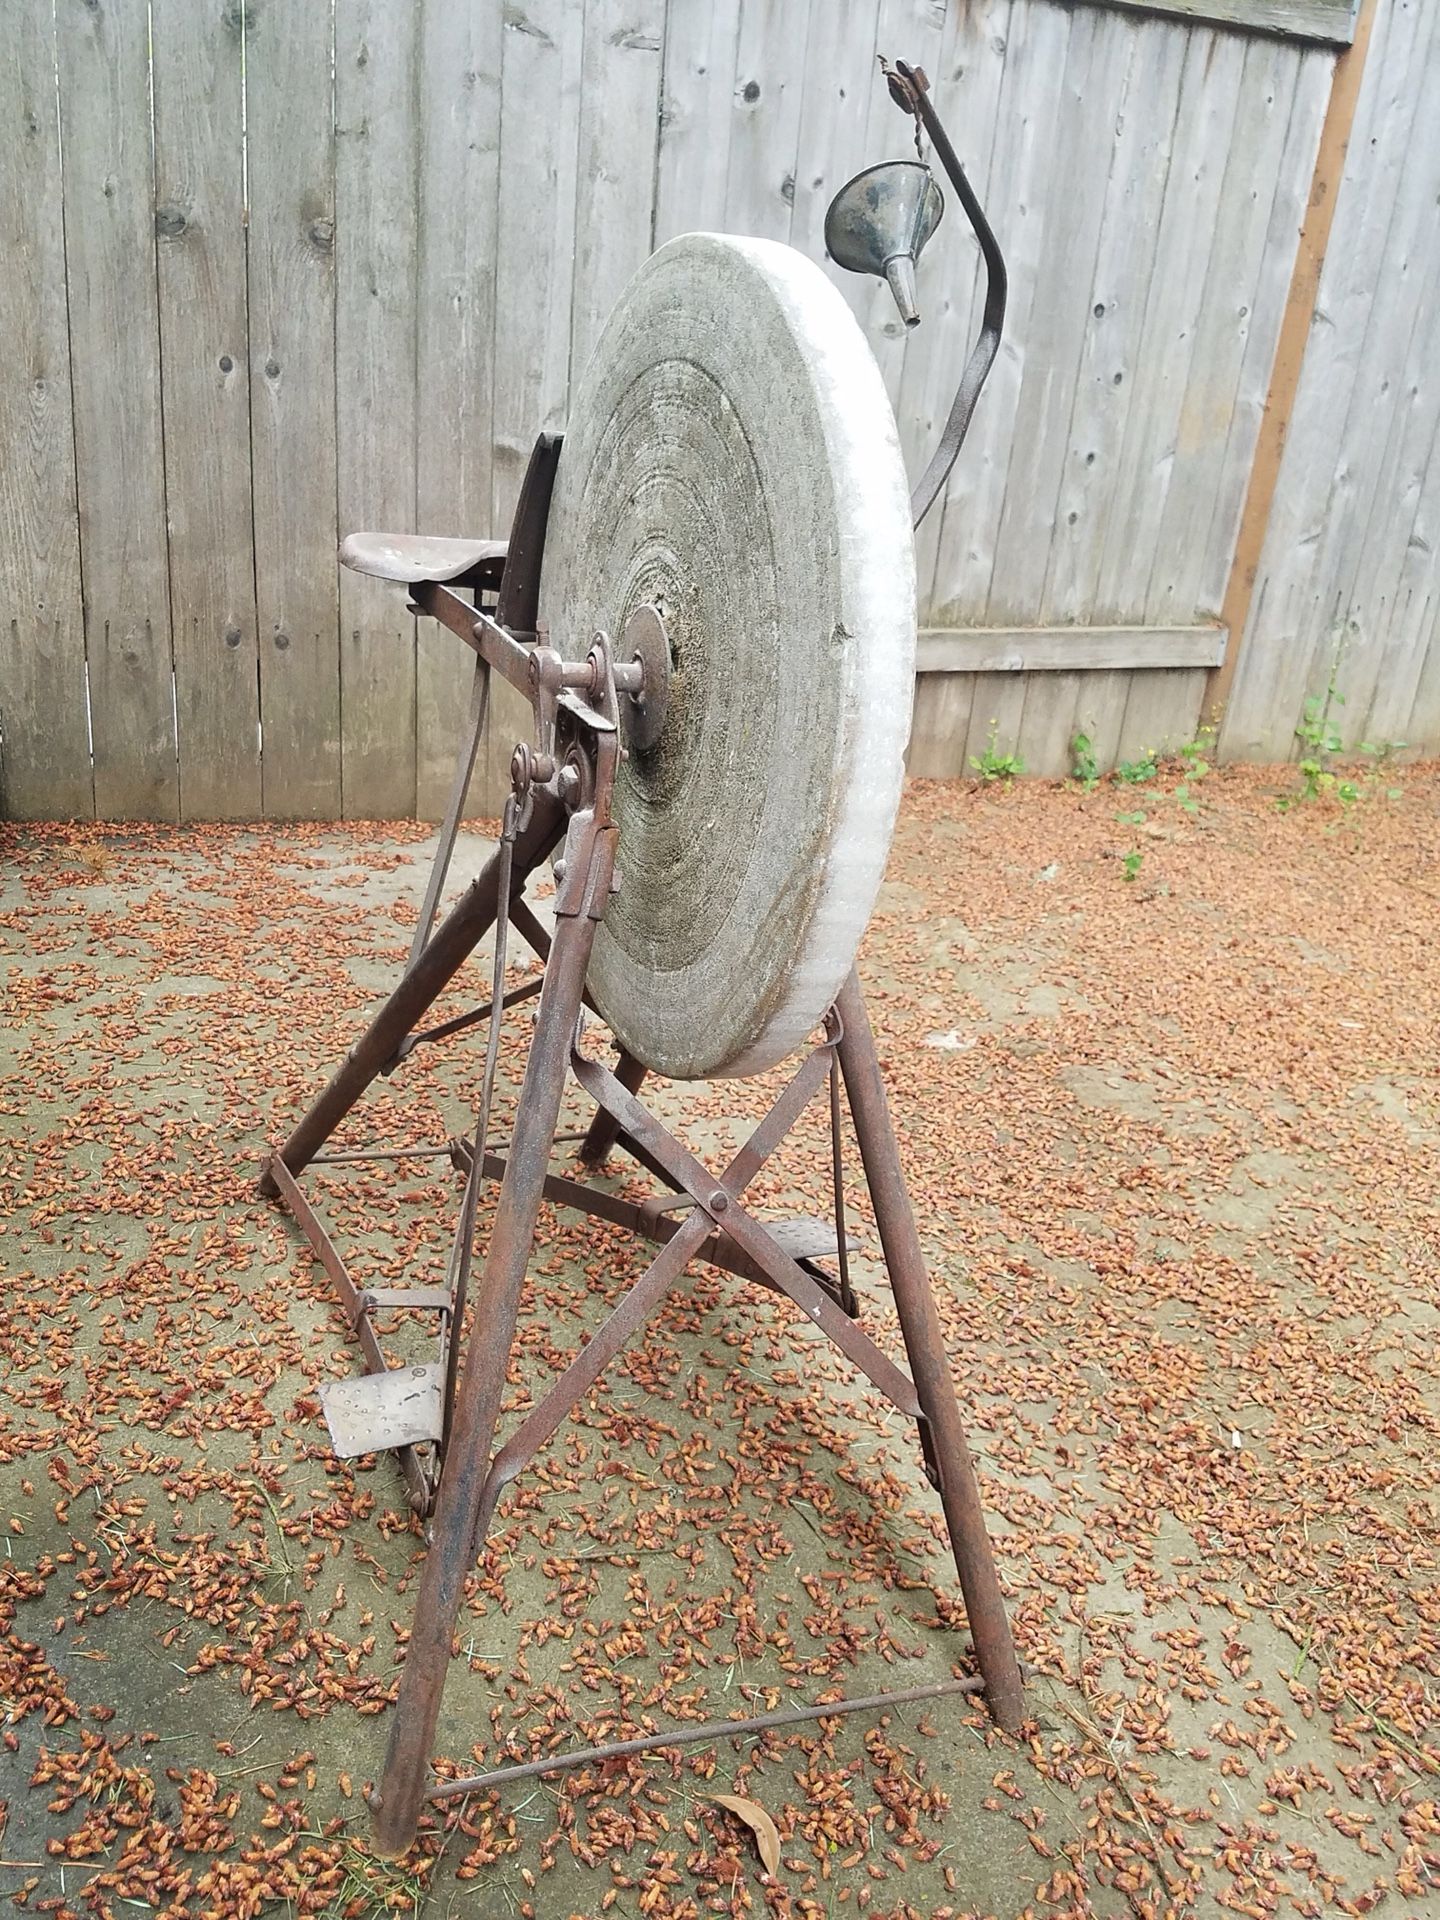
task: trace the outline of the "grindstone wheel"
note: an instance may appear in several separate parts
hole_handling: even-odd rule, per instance
[[[818,1024],[846,977],[874,903],[894,828],[913,698],[915,585],[908,488],[893,417],[875,360],[845,303],[816,265],[784,244],[692,233],[667,243],[635,276],[613,312],[572,403],[547,530],[539,612],[552,646],[579,659],[602,629],[623,661],[627,621],[648,603],[663,619],[672,668],[662,722],[653,740],[633,729],[615,787],[622,883],[598,932],[587,984],[619,1042],[652,1072],[687,1079],[760,1072],[796,1050]]]

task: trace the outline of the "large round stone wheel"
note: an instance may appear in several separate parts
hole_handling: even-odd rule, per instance
[[[622,883],[598,932],[589,989],[620,1042],[651,1071],[684,1079],[759,1072],[795,1051],[820,1020],[850,969],[881,880],[898,806],[913,690],[916,585],[907,486],[895,425],[877,366],[849,309],[818,267],[783,244],[692,233],[663,246],[634,277],[611,317],[574,396],[548,524],[540,612],[551,646],[580,659],[601,629],[618,651],[629,616],[648,602],[661,612],[672,666],[663,724],[651,744],[633,744],[616,782]]]

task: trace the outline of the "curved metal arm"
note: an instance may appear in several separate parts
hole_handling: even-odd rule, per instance
[[[981,328],[965,366],[939,442],[911,496],[912,524],[917,528],[940,494],[964,442],[978,397],[998,351],[1007,303],[1008,276],[1001,250],[928,95],[928,83],[922,71],[899,61],[884,70],[892,98],[922,126],[943,166],[978,241],[986,269],[986,289]]]

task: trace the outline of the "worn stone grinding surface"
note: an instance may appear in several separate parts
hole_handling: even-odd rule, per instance
[[[616,784],[623,884],[599,933],[590,990],[622,1043],[651,1069],[682,1079],[762,1071],[795,1050],[818,1022],[847,974],[875,899],[895,823],[909,723],[915,637],[914,563],[905,474],[892,413],[868,345],[841,298],[815,265],[786,245],[691,233],[665,245],[637,274],[613,313],[572,405],[548,533],[540,610],[553,646],[582,658],[598,628],[618,642],[629,614],[648,601],[663,613],[673,668],[665,727],[652,749],[632,751]]]

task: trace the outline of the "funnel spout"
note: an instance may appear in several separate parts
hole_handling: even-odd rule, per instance
[[[893,161],[867,169],[848,182],[833,199],[825,221],[825,245],[832,260],[843,269],[880,276],[887,280],[907,330],[917,325],[920,317],[916,289],[916,261],[934,232],[943,212],[943,195],[926,167],[918,161]]]
[[[911,329],[919,324],[920,318],[916,294],[915,266],[912,254],[904,253],[894,255],[886,261],[884,271],[898,310],[906,328]]]

